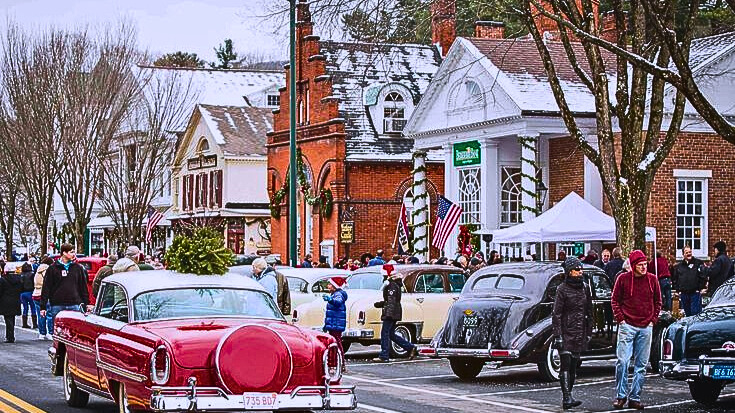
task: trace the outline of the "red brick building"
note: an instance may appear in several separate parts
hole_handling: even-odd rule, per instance
[[[374,252],[381,248],[390,254],[402,201],[411,209],[412,159],[413,140],[403,137],[401,131],[439,66],[441,58],[436,47],[420,45],[385,45],[323,41],[312,33],[313,26],[307,3],[301,0],[297,5],[296,68],[286,67],[286,79],[292,69],[296,70],[296,84],[281,89],[280,109],[274,111],[274,131],[268,134],[267,144],[268,164],[268,185],[272,206],[272,249],[286,260],[288,252],[288,192],[286,186],[289,165],[289,95],[291,87],[297,87],[297,141],[302,161],[297,175],[301,183],[298,194],[299,259],[307,253],[329,256],[333,260],[342,256],[357,257],[364,252]],[[432,210],[437,193],[443,193],[443,168],[440,156],[430,152],[427,164],[427,184]],[[330,194],[333,201],[330,209],[324,207]]]

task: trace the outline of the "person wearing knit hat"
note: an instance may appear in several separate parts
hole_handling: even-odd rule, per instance
[[[708,284],[706,290],[706,294],[711,297],[714,293],[726,280],[732,276],[733,263],[728,256],[726,249],[727,247],[724,241],[721,240],[714,244],[714,248],[715,258],[712,263],[707,272],[708,280]]]
[[[380,363],[388,362],[391,348],[391,342],[394,342],[408,353],[410,361],[418,355],[417,347],[411,343],[395,333],[397,322],[402,319],[402,313],[401,298],[403,285],[401,275],[395,271],[396,269],[393,264],[384,264],[382,268],[385,279],[382,288],[383,301],[375,302],[374,307],[382,309],[381,319],[382,323],[381,332],[381,351],[379,356],[373,359],[373,362]]]
[[[102,280],[113,273],[113,266],[117,263],[118,259],[117,255],[111,254],[113,255],[108,256],[106,265],[100,268],[97,272],[94,279],[93,284],[93,296],[95,297],[98,295],[101,285]]]
[[[622,409],[628,402],[628,408],[641,410],[645,407],[641,402],[641,395],[645,380],[646,367],[650,357],[653,325],[658,322],[658,317],[662,307],[662,301],[659,283],[655,275],[648,272],[646,256],[641,250],[634,250],[628,255],[631,270],[618,276],[614,285],[611,303],[615,320],[618,324],[618,329],[616,353],[616,397],[613,403],[614,409]],[[634,371],[632,387],[628,386],[628,367],[632,357],[634,364]]]
[[[330,294],[324,294],[323,298],[326,303],[326,308],[324,330],[335,338],[339,351],[342,355],[344,361],[344,352],[342,338],[342,334],[346,327],[346,302],[348,298],[348,294],[343,289],[347,280],[343,277],[331,277],[327,286],[328,290]],[[343,372],[347,371],[343,367]]]
[[[582,403],[571,396],[576,376],[576,369],[581,353],[587,349],[592,332],[592,299],[590,291],[583,279],[582,264],[578,257],[570,256],[562,264],[565,274],[565,281],[557,288],[552,315],[552,325],[553,347],[559,351],[561,364],[559,379],[563,396],[562,401],[562,408],[566,410],[578,406]]]

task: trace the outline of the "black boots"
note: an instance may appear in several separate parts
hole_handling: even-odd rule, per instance
[[[37,317],[36,314],[32,314],[31,316],[32,326],[33,330],[38,329]]]
[[[23,315],[22,318],[22,328],[31,328],[29,324],[28,326],[28,317],[27,315]]]
[[[563,397],[562,406],[564,410],[579,406],[583,402],[575,400],[572,396],[572,391],[574,379],[572,374],[568,371],[560,371],[560,381]]]

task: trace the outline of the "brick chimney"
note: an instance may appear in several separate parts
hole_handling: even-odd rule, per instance
[[[431,14],[432,44],[439,44],[442,56],[446,55],[456,37],[456,7],[455,0],[434,0],[430,8]]]
[[[536,5],[531,4],[531,9],[538,29],[541,35],[546,39],[558,41],[560,40],[559,27],[555,21],[542,15],[535,6]],[[592,0],[593,15],[595,16],[595,21],[596,25],[599,24],[599,0]],[[553,13],[553,9],[551,5],[545,1],[540,2],[548,12]],[[582,10],[581,0],[576,0],[575,2],[578,10]],[[573,34],[569,33],[569,37],[570,41],[579,41]]]
[[[612,10],[603,14],[602,19],[600,33],[600,37],[605,40],[616,44],[619,33],[619,31],[617,27],[615,14]]]
[[[505,25],[503,22],[487,21],[477,21],[475,24],[475,32],[474,36],[477,38],[481,38],[500,39],[504,38],[504,33]]]

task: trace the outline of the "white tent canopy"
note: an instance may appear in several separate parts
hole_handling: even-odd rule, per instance
[[[492,231],[493,236],[492,243],[535,243],[577,241],[616,241],[616,226],[613,218],[593,206],[573,191],[554,206],[542,214],[527,222],[503,229]],[[655,234],[655,229],[647,227],[645,232]]]

